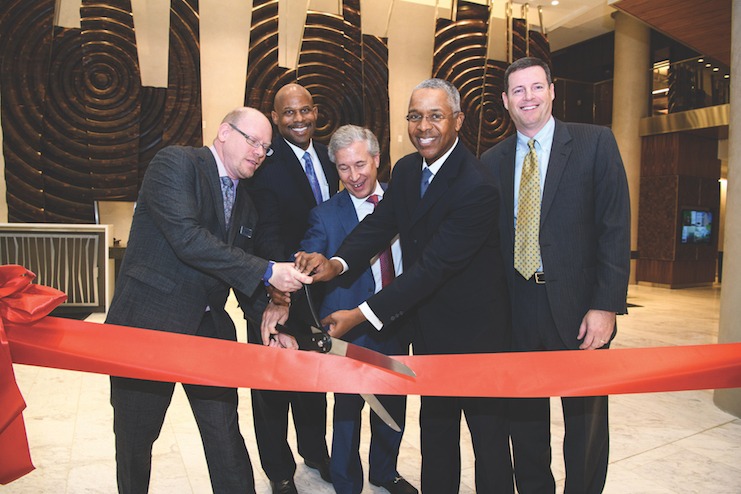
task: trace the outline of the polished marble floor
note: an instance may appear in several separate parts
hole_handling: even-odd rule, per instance
[[[712,401],[712,390],[654,394],[618,395],[611,397],[611,454],[606,493],[655,494],[697,493],[741,494],[741,420],[716,408]],[[0,487],[0,493],[111,493],[116,491],[111,409],[108,403],[108,378],[104,376],[16,365],[16,376],[28,405],[24,415],[36,470],[18,481]],[[642,347],[717,343],[719,287],[673,290],[633,285],[629,289],[630,315],[618,318],[619,333],[613,347]],[[178,387],[161,436],[155,445],[151,493],[208,493],[210,486],[198,433],[182,389]],[[412,484],[419,486],[420,464],[418,422],[419,398],[410,396],[407,424],[398,469]],[[270,493],[269,485],[259,465],[252,424],[249,391],[240,389],[241,425],[253,463],[258,493]],[[300,463],[296,473],[296,481],[301,494],[333,493],[331,486],[322,481],[316,472]],[[562,430],[558,400],[552,400],[553,418],[553,470],[562,490],[563,472],[560,437]],[[461,493],[475,493],[470,439],[464,425],[462,436],[462,470]],[[363,431],[364,454],[367,458],[368,428]],[[367,484],[364,493],[387,492]],[[241,321],[235,303],[230,300],[230,307]],[[94,314],[90,319],[99,322],[103,316]]]

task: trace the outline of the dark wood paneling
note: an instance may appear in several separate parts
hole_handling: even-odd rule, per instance
[[[388,49],[387,39],[362,34],[360,26],[361,13],[359,0],[344,0],[342,16],[310,11],[307,17],[297,69],[293,71],[278,66],[278,0],[256,0],[253,5],[249,60],[246,85],[245,105],[258,108],[268,115],[272,109],[275,91],[289,82],[298,82],[310,91],[319,110],[315,139],[326,144],[335,130],[342,125],[354,124],[370,128],[378,138],[381,145],[381,164],[379,175],[382,180],[389,176],[390,164],[389,140]]]
[[[178,0],[171,5],[169,89],[141,88],[130,0],[97,1],[85,0],[81,3],[81,29],[52,27],[55,4],[52,0],[35,2],[5,0],[0,21],[0,84],[9,221],[14,222],[44,222],[89,223],[93,221],[93,201],[97,199],[118,199],[135,200],[144,170],[154,153],[165,144],[202,145],[201,122],[197,0]]]
[[[613,7],[620,9],[650,25],[655,29],[691,47],[704,55],[712,57],[727,65],[731,64],[731,0],[620,0],[612,4]]]

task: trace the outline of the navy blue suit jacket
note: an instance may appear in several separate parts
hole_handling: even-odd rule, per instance
[[[283,137],[275,130],[272,145],[275,154],[267,158],[250,182],[251,195],[257,208],[259,217],[256,233],[256,253],[264,258],[274,260],[290,260],[295,252],[308,227],[308,213],[317,204],[302,165],[292,149]],[[316,141],[312,141],[328,183],[330,196],[336,194],[339,188],[339,178],[335,166],[329,159],[326,146]]]
[[[402,248],[404,273],[368,300],[369,307],[385,325],[408,313],[414,324],[413,345],[416,354],[477,353],[510,350],[510,309],[503,263],[499,254],[498,195],[491,176],[471,152],[459,141],[435,176],[423,198],[419,197],[423,158],[417,153],[410,154],[398,161],[393,170],[392,179],[383,199],[372,214],[367,216],[343,243],[337,254],[347,262],[350,270],[341,277],[368,266],[369,259],[399,233]]]
[[[343,190],[324,203],[314,208],[309,215],[309,228],[300,245],[300,250],[307,252],[320,252],[328,258],[333,256],[347,235],[359,224],[356,211],[348,190]],[[364,270],[345,274],[327,283],[323,302],[320,309],[320,319],[338,310],[346,310],[355,308],[375,293],[375,282],[370,266]],[[408,354],[409,335],[402,328],[401,321],[393,327],[385,328],[379,332],[367,321],[353,329],[344,336],[344,340],[387,354]]]

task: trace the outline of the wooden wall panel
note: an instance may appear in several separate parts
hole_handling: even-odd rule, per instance
[[[461,108],[466,117],[459,137],[472,152],[479,155],[514,132],[515,128],[500,98],[504,85],[503,77],[508,63],[486,59],[488,24],[490,16],[488,7],[459,0],[456,20],[437,19],[433,66],[433,76],[448,80],[456,86],[461,94]],[[550,51],[547,39],[538,32],[531,30],[526,38],[526,23],[519,18],[513,21],[513,58],[517,59],[528,55],[540,57],[550,64]]]
[[[93,221],[93,201],[97,199],[135,200],[144,170],[156,151],[166,144],[201,145],[201,127],[197,0],[182,0],[172,3],[170,85],[169,89],[141,87],[130,0],[96,1],[84,0],[81,5],[81,29],[52,27],[55,1],[26,2],[22,0],[6,0],[0,22],[0,83],[9,221],[14,222],[44,222],[89,223]]]

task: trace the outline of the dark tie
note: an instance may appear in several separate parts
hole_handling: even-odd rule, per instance
[[[321,204],[323,201],[321,190],[313,165],[312,161],[311,156],[308,152],[304,152],[303,159],[305,163],[305,172],[310,184],[315,200],[317,204]]]
[[[540,181],[538,159],[534,146],[535,140],[531,138],[528,142],[529,151],[524,160],[522,169],[518,200],[518,210],[515,233],[514,258],[514,267],[525,279],[529,280],[540,266],[539,230],[541,202],[540,191]]]
[[[234,182],[228,176],[220,177],[224,209],[225,221],[227,228],[229,228],[232,211],[234,205],[235,199]]]
[[[379,254],[380,269],[382,281],[382,287],[386,286],[394,280],[395,276],[391,247],[390,245]],[[372,203],[376,207],[379,201],[379,196],[375,194],[368,197],[367,201]]]
[[[424,166],[422,170],[422,176],[420,186],[420,197],[423,197],[429,185],[432,175],[431,171],[428,166]]]

